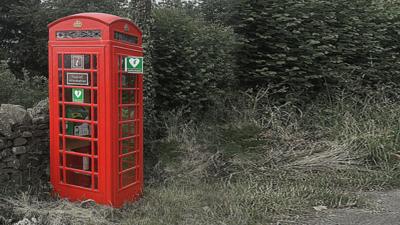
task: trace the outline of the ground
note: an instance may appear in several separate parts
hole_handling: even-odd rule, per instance
[[[176,224],[249,224],[293,225],[400,225],[400,190],[373,192],[362,192],[358,194],[367,202],[366,206],[361,208],[352,208],[330,209],[305,214],[307,218],[299,214],[295,217],[283,219],[271,223],[260,218],[253,222],[247,215],[241,213],[252,212],[243,210],[235,210],[234,214],[215,215],[219,211],[213,211],[213,205],[205,206],[203,201],[191,202],[205,193],[198,193],[194,190],[184,190],[181,196],[175,196],[176,192],[166,188],[152,193],[139,201],[119,210],[97,205],[92,202],[73,203],[63,200],[48,200],[38,201],[22,193],[18,199],[6,198],[0,198],[0,225],[7,225],[37,225],[41,224],[56,225],[94,224],[98,225],[109,224]],[[235,208],[231,201],[231,210]]]
[[[304,223],[304,225],[400,225],[400,190],[394,190],[396,191],[382,192],[374,192],[366,193],[365,195],[369,200],[370,206],[365,209],[339,209],[327,210],[322,212],[318,212],[316,218],[310,220]]]

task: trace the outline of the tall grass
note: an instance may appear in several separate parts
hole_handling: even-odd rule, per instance
[[[163,122],[164,138],[153,141],[152,150],[159,161],[146,169],[153,175],[161,178],[146,185],[143,199],[120,210],[91,207],[57,201],[40,200],[36,201],[27,201],[20,198],[9,200],[8,204],[16,204],[9,212],[19,220],[33,211],[50,225],[67,217],[70,224],[114,223],[126,224],[275,224],[278,220],[285,224],[298,224],[302,217],[312,211],[314,206],[324,205],[330,208],[353,207],[365,207],[369,202],[359,196],[359,191],[394,188],[400,186],[399,159],[397,152],[400,123],[398,117],[400,110],[399,102],[381,95],[361,98],[343,94],[335,100],[322,98],[306,106],[299,107],[289,102],[280,103],[272,102],[270,98],[272,93],[267,89],[256,91],[249,91],[237,96],[220,100],[213,111],[206,115],[202,122],[184,120],[182,114],[178,111],[165,116]],[[65,207],[67,214],[62,211],[49,211],[48,217],[43,213],[46,208]],[[84,216],[79,213],[73,214],[83,208],[87,211]],[[100,209],[101,216],[93,212]],[[92,216],[99,216],[95,221]]]
[[[322,205],[333,208],[342,207],[364,206],[366,202],[357,195],[358,191],[384,189],[398,187],[400,179],[397,173],[399,165],[396,149],[400,122],[397,118],[400,108],[398,102],[381,95],[361,98],[343,95],[335,100],[322,98],[309,105],[301,108],[289,102],[277,104],[269,99],[270,91],[266,89],[255,92],[246,92],[233,101],[221,101],[217,108],[207,116],[208,122],[198,123],[184,121],[179,114],[169,115],[167,137],[161,141],[165,144],[161,150],[168,149],[169,157],[162,157],[164,168],[168,175],[165,184],[176,194],[169,194],[179,199],[180,192],[189,187],[192,191],[200,192],[207,198],[215,195],[228,197],[216,203],[210,200],[209,204],[221,211],[230,210],[223,215],[213,214],[212,221],[217,221],[222,224],[263,224],[263,221],[292,220],[297,215],[309,212],[313,206]],[[185,224],[185,212],[181,217],[169,217],[168,224],[180,223]],[[229,212],[245,216],[227,221]],[[201,210],[191,210],[191,214],[203,218]],[[187,201],[193,204],[202,200],[195,197]],[[157,192],[160,188],[156,186],[150,190]],[[184,212],[181,207],[175,213]],[[178,204],[174,200],[169,205]],[[157,195],[159,200],[164,198]]]

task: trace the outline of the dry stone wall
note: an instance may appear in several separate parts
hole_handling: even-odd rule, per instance
[[[49,124],[48,101],[47,99],[40,102],[32,108],[26,109],[20,105],[2,104],[0,107],[0,186],[15,186],[26,187],[30,185],[36,185],[42,183],[47,183],[49,179]]]

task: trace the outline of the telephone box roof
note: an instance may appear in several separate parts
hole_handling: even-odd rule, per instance
[[[117,16],[109,14],[103,13],[77,13],[79,14],[75,14],[65,17],[64,17],[52,22],[53,23],[48,24],[48,27],[51,27],[57,24],[66,20],[77,18],[83,18],[92,19],[100,22],[105,24],[106,25],[110,25],[115,22],[123,20],[122,21],[128,22],[132,24],[136,27],[137,27],[131,20]]]

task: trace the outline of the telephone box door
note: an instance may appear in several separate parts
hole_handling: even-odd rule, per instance
[[[141,147],[143,144],[143,94],[143,74],[139,73],[129,73],[125,71],[126,61],[126,57],[142,57],[142,53],[140,52],[120,47],[114,47],[113,50],[115,78],[118,85],[115,90],[117,94],[116,99],[118,103],[117,112],[113,113],[118,117],[114,119],[118,122],[118,140],[116,149],[118,149],[118,162],[117,167],[118,175],[114,181],[118,185],[117,190],[118,194],[117,201],[121,201],[128,199],[132,199],[137,198],[130,193],[140,193],[142,189],[143,179],[143,167],[142,169],[143,157]]]
[[[104,119],[103,98],[99,93],[103,93],[104,66],[104,53],[103,48],[91,47],[80,48],[67,47],[55,47],[51,49],[52,53],[52,63],[51,65],[53,77],[50,81],[52,86],[50,93],[51,109],[53,114],[52,121],[55,126],[51,135],[53,135],[52,149],[58,149],[58,152],[52,150],[51,159],[52,175],[52,180],[56,190],[61,196],[67,195],[73,198],[101,198],[100,193],[105,191],[105,175],[104,161],[105,155],[103,147],[106,143],[103,143],[104,137],[102,132]]]

